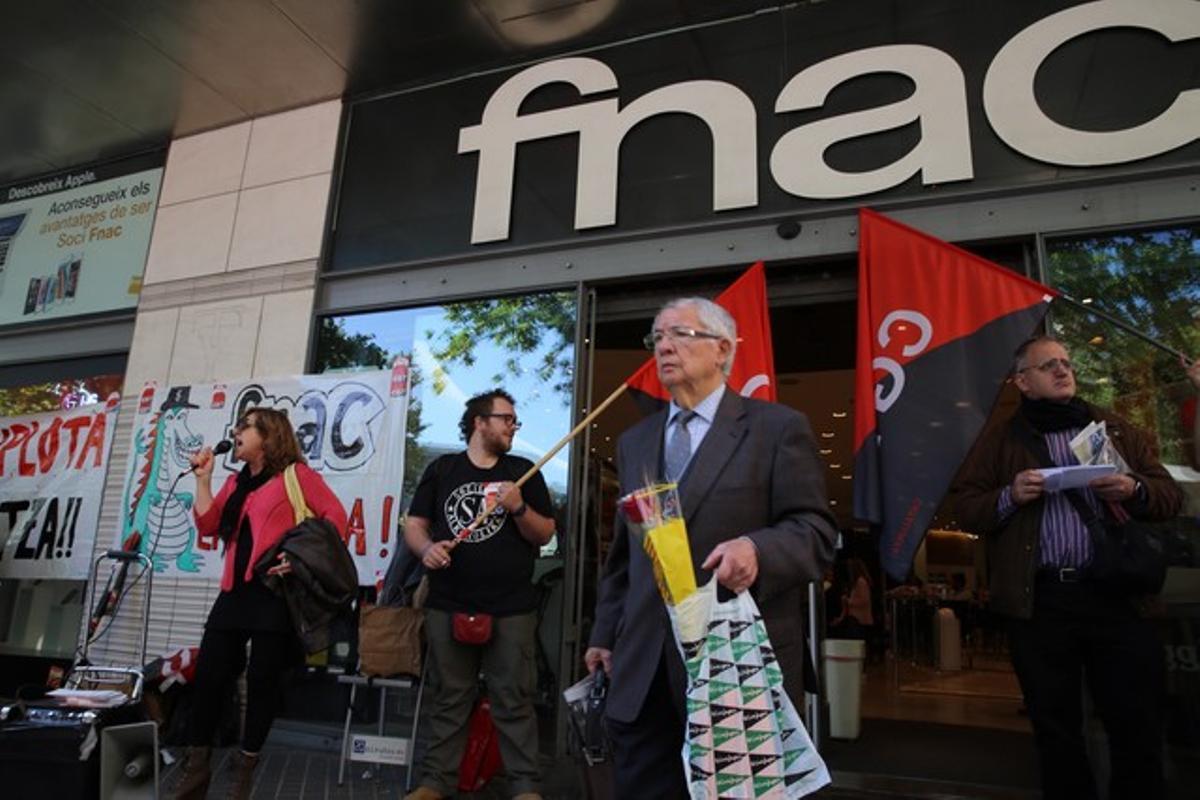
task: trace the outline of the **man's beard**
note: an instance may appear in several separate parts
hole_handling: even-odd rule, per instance
[[[502,435],[497,435],[491,436],[485,435],[482,443],[486,451],[492,455],[501,456],[507,454],[511,449],[511,443]]]

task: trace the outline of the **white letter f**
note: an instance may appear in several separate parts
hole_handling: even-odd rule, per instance
[[[587,103],[526,115],[517,115],[521,104],[534,90],[551,83],[562,82],[571,84],[583,95],[618,89],[617,77],[608,66],[594,59],[582,58],[567,58],[536,65],[519,73],[500,86],[487,103],[480,124],[460,130],[459,154],[479,151],[479,160],[471,242],[476,244],[507,239],[510,231],[516,144],[520,142],[579,132],[589,125],[602,123],[605,117],[612,119],[617,111],[617,99]]]

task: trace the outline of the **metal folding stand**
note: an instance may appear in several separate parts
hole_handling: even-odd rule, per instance
[[[90,630],[86,633],[80,657],[67,679],[67,687],[78,688],[84,680],[111,684],[122,683],[124,679],[133,680],[129,692],[129,703],[136,704],[141,700],[144,684],[143,666],[146,659],[148,630],[153,578],[153,566],[150,558],[139,551],[121,550],[108,550],[96,559],[92,569],[87,608],[95,608],[96,592],[99,587],[98,575],[101,565],[107,561],[111,561],[126,565],[136,561],[144,569],[140,577],[145,577],[144,603],[142,607],[141,636],[136,665],[127,667],[91,665],[88,661],[89,647],[94,639]]]
[[[375,688],[379,690],[379,700],[377,730],[379,736],[384,736],[385,726],[387,689],[412,689],[415,683],[417,690],[415,704],[405,760],[405,791],[411,790],[415,757],[415,748],[429,658],[425,657],[420,679],[372,677],[360,675],[338,675],[337,682],[351,687],[342,734],[337,781],[339,787],[343,785],[346,765],[350,758],[351,735],[350,731],[355,700],[360,686],[368,690]]]

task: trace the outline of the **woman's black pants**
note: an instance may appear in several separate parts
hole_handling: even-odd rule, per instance
[[[198,657],[194,685],[195,696],[190,739],[193,745],[211,745],[220,720],[222,702],[241,673],[246,670],[247,688],[245,719],[242,740],[242,750],[254,754],[260,751],[279,708],[285,674],[298,662],[299,650],[294,632],[288,631],[215,630],[206,627]],[[246,654],[247,641],[251,646],[249,660]]]

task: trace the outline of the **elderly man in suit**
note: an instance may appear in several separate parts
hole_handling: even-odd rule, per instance
[[[700,297],[674,300],[661,309],[645,342],[654,351],[659,379],[673,398],[668,408],[641,421],[623,434],[618,444],[618,466],[622,495],[659,479],[678,481],[698,585],[714,574],[722,588],[734,592],[750,590],[758,603],[794,703],[800,708],[806,673],[802,611],[804,582],[820,580],[833,556],[837,531],[826,500],[822,471],[806,417],[788,407],[741,397],[725,385],[737,345],[736,323],[722,307]],[[602,666],[612,678],[606,713],[615,751],[616,797],[671,798],[688,796],[680,754],[684,738],[686,675],[647,556],[618,515],[613,544],[599,592],[595,622],[585,660],[590,671]]]

